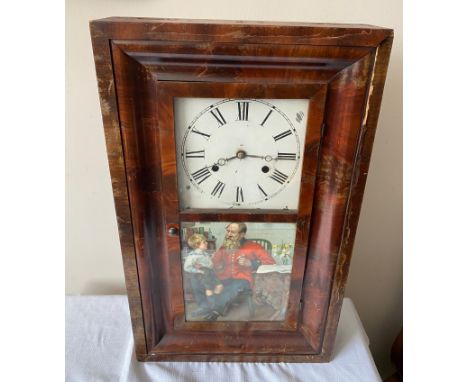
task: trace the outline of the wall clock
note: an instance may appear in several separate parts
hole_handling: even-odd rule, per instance
[[[140,361],[211,361],[324,362],[330,359],[345,286],[383,90],[393,34],[391,29],[359,25],[344,25],[124,18],[111,18],[90,22],[103,119],[137,356]]]

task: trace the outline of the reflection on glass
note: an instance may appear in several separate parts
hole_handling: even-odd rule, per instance
[[[182,223],[182,232],[181,241],[186,321],[284,321],[289,295],[290,279],[293,261],[296,225],[291,223],[191,222]]]

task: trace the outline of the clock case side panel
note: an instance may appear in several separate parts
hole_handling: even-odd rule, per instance
[[[322,139],[319,170],[317,180],[308,260],[304,282],[304,334],[321,333],[321,353],[326,360],[330,359],[337,328],[352,251],[352,246],[356,231],[370,157],[389,54],[390,37],[372,53],[342,71],[329,83],[325,127]]]
[[[330,292],[328,302],[328,309],[324,318],[322,353],[325,360],[330,360],[336,335],[352,254],[353,245],[359,220],[359,216],[362,203],[372,150],[381,104],[393,39],[393,33],[377,46],[373,54],[366,80],[366,92],[365,101],[361,111],[360,126],[353,155],[352,168],[346,202],[346,212],[342,223],[340,245],[334,257],[333,278],[330,284]]]
[[[350,188],[354,157],[361,125],[361,119],[366,96],[367,80],[372,61],[372,55],[368,55],[340,72],[328,86],[325,122],[320,151],[320,162],[317,177],[311,224],[309,252],[307,260],[303,291],[303,319],[301,329],[306,337],[317,346],[321,346],[323,342],[324,330],[329,304],[330,289],[335,281],[334,271],[342,237],[342,230],[346,212],[346,203]]]
[[[157,116],[157,103],[155,97],[156,82],[148,69],[123,52],[116,44],[111,43],[120,119],[123,149],[127,174],[127,182],[134,234],[135,245],[147,347],[152,343],[157,343],[168,329],[169,311],[164,303],[167,299],[165,287],[169,282],[168,275],[160,270],[166,268],[167,258],[163,255],[166,251],[164,223],[164,204],[162,188],[163,178],[163,169],[161,163],[161,154],[158,149],[160,140]]]
[[[117,103],[115,81],[114,81],[109,32],[107,26],[90,23],[90,27],[100,102],[104,129],[111,180],[118,226],[121,249],[127,293],[130,311],[136,356],[138,360],[144,360],[147,356],[147,349],[139,274],[137,263],[131,210],[128,192],[126,164],[124,158],[120,125],[119,109]]]

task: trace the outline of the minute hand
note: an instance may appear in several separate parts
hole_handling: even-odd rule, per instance
[[[264,156],[256,155],[247,154],[244,156],[249,157],[256,158],[265,159],[267,157],[271,158],[273,157],[266,155],[268,156]]]
[[[247,154],[246,157],[250,157],[263,159],[267,161],[268,162],[272,160],[295,160],[297,159],[295,153],[278,153],[278,155],[277,157],[273,157],[269,155],[264,156]]]

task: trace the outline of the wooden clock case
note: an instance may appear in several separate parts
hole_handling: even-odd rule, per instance
[[[109,18],[90,22],[101,105],[137,358],[141,361],[238,361],[261,362],[325,362],[329,360],[337,328],[377,122],[393,36],[393,30],[363,25],[304,24],[129,18]],[[291,212],[238,210],[179,211],[177,195],[173,100],[174,96],[242,98],[310,98],[310,104],[299,210]],[[287,316],[284,322],[185,322],[182,293],[179,237],[168,233],[172,227],[178,230],[180,219],[187,221],[270,221],[297,222],[298,235]]]

